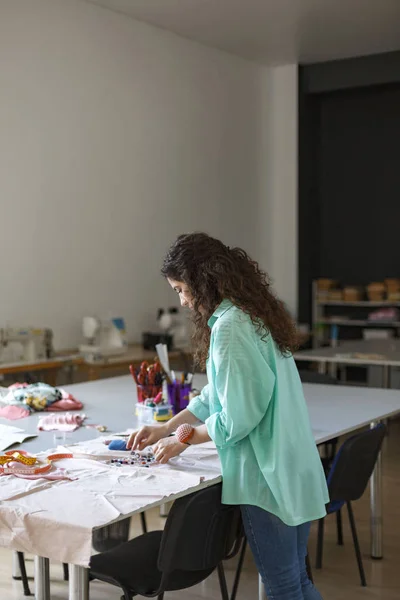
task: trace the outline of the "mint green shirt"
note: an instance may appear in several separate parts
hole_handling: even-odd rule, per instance
[[[223,483],[222,501],[226,504],[248,504],[258,506],[276,515],[286,524],[293,526],[323,517],[326,513],[325,505],[329,500],[325,476],[313,436],[301,383],[293,357],[283,357],[270,334],[262,340],[249,316],[227,300],[223,300],[209,321],[211,332],[209,358],[207,364],[208,385],[190,403],[188,408],[200,421],[205,422],[210,437],[215,443],[221,460]]]

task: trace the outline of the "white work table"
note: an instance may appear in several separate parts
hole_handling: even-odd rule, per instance
[[[293,354],[296,361],[305,361],[318,363],[319,373],[326,373],[329,364],[332,371],[332,375],[335,375],[335,370],[337,365],[348,365],[374,367],[381,367],[383,376],[382,379],[384,388],[390,388],[390,369],[393,367],[400,367],[400,339],[376,339],[372,340],[362,340],[342,342],[336,347],[325,347],[309,350],[303,350]]]
[[[400,391],[393,390],[305,384],[304,389],[316,445],[400,413]],[[136,390],[130,377],[121,377],[68,386],[67,390],[75,395],[84,405],[83,411],[89,416],[88,422],[106,425],[111,433],[120,431],[137,425],[134,409],[136,398]],[[371,484],[371,508],[372,556],[378,558],[382,557],[381,472],[379,460]],[[70,572],[70,600],[87,600],[87,572],[84,567],[72,564]],[[36,573],[36,600],[46,600],[50,598],[48,587],[44,581],[47,572],[46,559],[38,558]],[[31,452],[39,452],[54,447],[53,432],[43,433],[38,438],[25,442],[22,447]],[[80,428],[66,439],[67,444],[90,439],[96,435],[92,429]],[[36,432],[37,414],[14,423],[29,432]],[[160,505],[174,498],[170,496],[157,499],[140,509],[145,510],[150,506]],[[205,376],[196,376],[194,382],[196,388],[200,388],[207,382]],[[212,484],[219,481],[220,477],[215,476],[199,486]],[[194,487],[189,487],[186,492],[182,491],[179,495],[192,492]],[[126,518],[130,514],[125,514],[120,518]],[[135,508],[131,514],[138,512]]]

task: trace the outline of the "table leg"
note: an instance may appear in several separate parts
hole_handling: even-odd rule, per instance
[[[68,384],[72,384],[74,383],[74,379],[75,365],[73,364],[67,366],[67,370]]]
[[[94,365],[89,365],[87,372],[87,377],[88,381],[94,381],[99,379],[99,373],[98,368]]]
[[[322,374],[326,374],[326,363],[321,361],[322,362],[318,362],[318,373]]]
[[[337,363],[332,362],[329,366],[329,373],[332,378],[337,379]]]
[[[379,559],[383,558],[382,539],[382,461],[381,454],[380,452],[370,481],[370,500],[371,522],[371,557],[374,559]],[[376,426],[379,422],[372,422],[370,425],[371,429]]]
[[[87,568],[75,565],[69,564],[69,600],[89,600],[89,572]]]
[[[160,517],[167,517],[169,513],[172,503],[167,503],[160,505]]]
[[[45,375],[44,376],[45,382],[49,385],[56,388],[58,375],[59,368],[58,367],[53,369],[48,369]]]
[[[383,388],[388,389],[390,388],[390,366],[385,364],[382,368],[383,369],[382,386]]]
[[[263,582],[261,576],[262,575],[259,575],[258,582],[258,600],[266,600],[266,596]]]
[[[50,600],[50,589],[49,566],[49,560],[50,559],[38,556],[34,556],[34,571],[35,593],[35,600]]]
[[[12,578],[16,580],[21,580],[21,569],[20,571],[18,556],[17,551],[13,551],[12,558]]]

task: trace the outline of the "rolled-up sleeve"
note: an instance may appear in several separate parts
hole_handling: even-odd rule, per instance
[[[266,414],[273,392],[275,384],[275,376],[259,350],[255,340],[244,331],[237,334],[230,334],[228,340],[222,331],[222,338],[214,343],[217,350],[215,380],[215,390],[222,410],[209,416],[205,422],[210,437],[215,443],[217,447],[222,448],[236,444],[251,433],[257,426]]]
[[[188,410],[200,421],[205,422],[210,415],[209,402],[209,383],[201,391],[200,395],[194,397],[190,402],[188,406]]]

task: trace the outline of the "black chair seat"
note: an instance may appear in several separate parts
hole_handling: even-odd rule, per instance
[[[131,591],[132,595],[149,595],[156,591],[160,586],[162,574],[157,565],[163,531],[153,531],[126,542],[111,550],[92,556],[90,567],[91,578],[105,581],[114,585],[121,585]],[[211,574],[214,568],[200,571],[174,571],[170,574],[166,591],[172,591],[190,587],[202,581]]]

